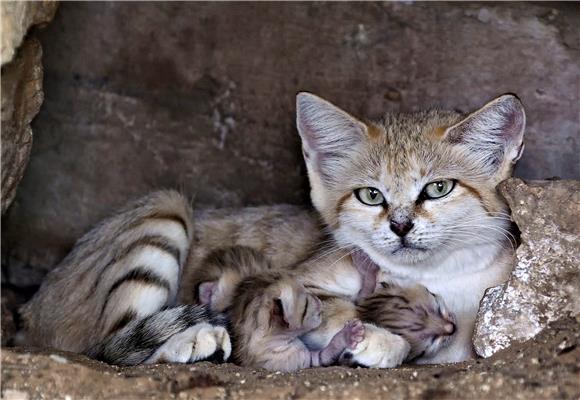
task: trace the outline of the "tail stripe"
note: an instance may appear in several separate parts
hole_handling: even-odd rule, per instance
[[[110,328],[107,332],[105,336],[105,337],[123,328],[134,319],[135,319],[137,315],[135,311],[133,310],[128,310],[112,324]]]
[[[177,223],[181,225],[187,236],[189,233],[188,229],[187,224],[184,218],[179,215],[175,214],[167,214],[157,213],[148,218],[153,219],[164,219],[172,221]]]
[[[90,298],[99,285],[103,276],[108,269],[129,255],[135,250],[141,247],[150,246],[157,248],[168,253],[175,258],[177,265],[181,268],[180,258],[181,260],[181,253],[179,249],[170,243],[168,239],[159,235],[146,235],[136,240],[127,246],[103,268],[100,274],[95,281],[92,292],[89,295]]]
[[[159,276],[152,271],[147,269],[144,267],[138,267],[133,269],[120,278],[112,285],[107,294],[105,302],[101,310],[101,316],[102,316],[108,304],[108,302],[111,296],[119,287],[128,282],[139,282],[148,285],[155,285],[163,288],[170,292],[171,286],[167,280]]]

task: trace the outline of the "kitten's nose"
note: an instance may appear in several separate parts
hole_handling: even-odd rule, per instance
[[[390,228],[394,233],[400,237],[404,237],[413,227],[414,225],[412,221],[408,220],[406,220],[402,222],[399,222],[392,220],[390,222]]]

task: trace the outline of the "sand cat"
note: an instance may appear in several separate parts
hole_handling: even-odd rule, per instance
[[[317,290],[342,296],[328,304],[325,320],[317,330],[304,338],[311,348],[325,346],[357,312],[353,300],[366,286],[354,263],[359,258],[387,275],[386,282],[417,283],[440,295],[457,318],[457,331],[448,347],[418,362],[460,361],[472,356],[471,336],[479,302],[486,288],[499,284],[508,275],[513,254],[508,229],[510,225],[507,206],[495,190],[498,183],[508,177],[523,148],[525,116],[521,102],[513,95],[501,96],[468,115],[434,110],[411,114],[387,114],[382,121],[364,123],[317,96],[303,92],[297,96],[297,121],[310,181],[312,201],[332,239],[318,255],[312,255],[317,242],[325,239],[318,221],[311,213],[284,206],[198,213],[194,218],[188,201],[176,192],[161,192],[150,195],[107,220],[81,238],[63,262],[49,274],[35,297],[23,309],[24,330],[18,342],[92,354],[95,348],[118,364],[154,361],[189,362],[218,354],[227,357],[230,340],[215,316],[201,306],[193,306],[200,317],[181,322],[183,308],[167,314],[177,304],[193,301],[196,265],[205,254],[220,246],[245,245],[263,251],[276,266],[285,267],[310,259],[305,265],[324,267],[304,270],[321,278],[329,275],[323,269],[345,271],[344,279],[319,282]],[[365,324],[365,337],[348,356],[356,363],[372,367],[395,366],[408,356],[409,343],[384,329]],[[172,326],[163,337],[153,341],[158,348],[148,348],[145,355],[136,338],[151,334],[147,320],[159,316],[160,323]],[[201,339],[209,344],[202,354],[196,354]],[[204,330],[189,329],[203,323]]]

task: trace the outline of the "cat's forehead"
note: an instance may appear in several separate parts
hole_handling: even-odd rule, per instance
[[[420,185],[424,178],[439,173],[445,174],[455,161],[451,146],[444,142],[441,137],[446,128],[458,122],[462,116],[457,113],[433,110],[425,112],[406,114],[389,114],[381,121],[372,125],[374,132],[374,138],[371,142],[371,152],[375,158],[374,167],[374,175],[394,190],[414,184]]]

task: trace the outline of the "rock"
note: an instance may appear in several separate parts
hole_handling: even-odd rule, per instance
[[[521,244],[517,250],[517,263],[510,277],[506,283],[488,290],[481,303],[474,336],[474,345],[477,353],[485,358],[513,344],[532,338],[553,321],[580,313],[580,181],[533,181],[526,183],[520,179],[511,178],[500,185],[500,191],[506,199],[511,207],[513,219],[521,230]]]
[[[2,30],[1,41],[1,55],[2,75],[1,86],[2,94],[1,107],[2,141],[1,184],[1,212],[4,213],[14,198],[17,187],[24,173],[28,160],[32,144],[32,131],[30,127],[31,122],[38,112],[43,101],[42,82],[43,72],[41,60],[42,52],[40,44],[35,38],[29,38],[20,46],[30,27],[34,25],[47,23],[53,18],[57,8],[57,1],[2,1],[0,5],[0,13]]]
[[[42,84],[43,72],[41,61],[42,52],[40,44],[36,39],[30,38],[25,41],[14,60],[2,68],[2,74],[1,87],[2,91],[1,108],[1,122],[2,126],[1,137],[2,141],[1,184],[2,191],[1,198],[1,209],[3,214],[11,203],[15,195],[17,187],[24,173],[28,160],[32,144],[32,130],[29,124],[39,111],[43,98]]]
[[[57,8],[58,1],[43,1],[2,1],[0,5],[0,14],[2,30],[1,47],[0,59],[2,66],[11,61],[26,34],[31,26],[52,21]]]
[[[341,2],[228,4],[217,2],[62,2],[54,21],[38,35],[43,44],[45,73],[45,103],[33,124],[36,134],[29,165],[14,202],[3,221],[2,244],[3,264],[14,285],[34,284],[64,256],[79,236],[119,206],[152,190],[172,186],[195,198],[197,207],[236,207],[278,203],[307,204],[309,191],[295,123],[295,93],[300,90],[314,91],[361,117],[380,118],[385,111],[413,111],[434,105],[469,111],[502,92],[516,92],[522,99],[529,114],[526,149],[516,173],[526,178],[580,177],[578,126],[578,24],[580,9],[575,4],[502,2],[481,4],[471,3],[387,2],[354,4]]]
[[[36,351],[3,348],[1,356],[2,368],[2,397],[9,399],[80,399],[84,398],[107,399],[228,399],[234,400],[297,399],[329,400],[376,399],[442,400],[447,399],[517,400],[571,399],[579,398],[578,367],[580,360],[580,326],[576,319],[566,319],[556,323],[530,342],[507,349],[488,359],[455,364],[432,366],[404,366],[393,370],[355,369],[336,367],[307,369],[293,373],[278,373],[239,367],[232,364],[150,365],[126,368],[118,368],[93,361],[79,355],[48,350]]]

